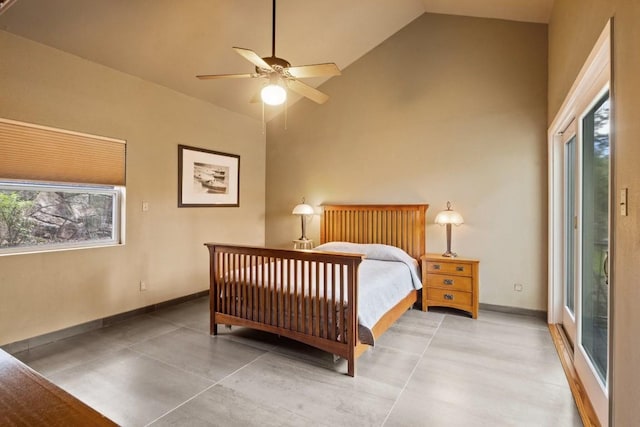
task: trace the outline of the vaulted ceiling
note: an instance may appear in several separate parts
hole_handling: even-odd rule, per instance
[[[268,0],[35,0],[0,0],[0,29],[35,41],[209,102],[235,112],[257,118],[262,115],[262,104],[249,104],[249,100],[261,87],[263,79],[243,79],[202,81],[195,78],[196,74],[252,73],[254,67],[232,50],[232,46],[250,48],[262,56],[271,56],[272,1]],[[277,55],[296,65],[335,62],[342,70],[416,18],[426,12],[472,16],[542,23],[548,22],[553,0],[279,0],[277,4],[276,35]],[[303,80],[315,88],[325,80],[316,78]],[[279,107],[268,107],[267,118],[271,117]],[[299,97],[293,96],[289,103],[298,101]]]

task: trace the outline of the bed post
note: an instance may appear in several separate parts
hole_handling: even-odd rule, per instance
[[[215,321],[215,314],[217,310],[218,297],[217,283],[216,279],[215,274],[218,268],[218,260],[215,251],[215,246],[211,245],[207,245],[210,255],[210,288],[209,292],[210,302],[210,335],[217,335],[217,325]]]
[[[350,261],[348,265],[348,342],[349,346],[348,353],[348,375],[354,378],[356,369],[356,348],[359,342],[358,331],[358,272],[357,268],[361,261],[361,259],[356,261]]]

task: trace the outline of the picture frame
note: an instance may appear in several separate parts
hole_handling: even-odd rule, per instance
[[[240,173],[240,156],[206,149],[182,145],[178,145],[178,207],[239,207]]]

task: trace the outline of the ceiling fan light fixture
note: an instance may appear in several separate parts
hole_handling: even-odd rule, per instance
[[[270,105],[275,106],[283,104],[286,100],[287,96],[287,93],[285,89],[281,84],[272,82],[266,86],[261,90],[261,98],[264,103]]]
[[[335,63],[326,63],[296,66],[291,66],[290,62],[276,56],[276,0],[273,0],[272,37],[272,52],[270,57],[262,57],[252,50],[240,47],[232,47],[237,53],[254,65],[255,73],[237,74],[219,74],[199,75],[195,76],[202,80],[232,78],[266,78],[270,82],[260,90],[260,97],[263,102],[263,116],[264,114],[264,104],[275,106],[283,104],[287,101],[287,94],[289,90],[296,94],[307,98],[319,104],[323,104],[328,100],[329,96],[309,85],[302,83],[299,79],[318,77],[328,77],[340,75],[340,70]],[[258,101],[257,93],[250,99],[251,104]],[[0,0],[1,3],[8,0]]]

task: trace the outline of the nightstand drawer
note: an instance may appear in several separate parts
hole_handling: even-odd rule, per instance
[[[472,305],[472,295],[470,292],[466,292],[449,290],[434,288],[427,288],[427,300],[434,302],[442,302],[448,304],[456,304],[468,306]]]
[[[472,290],[472,277],[467,277],[450,275],[430,274],[426,276],[426,286],[430,288],[433,287],[460,291],[471,292]]]
[[[472,264],[467,263],[455,262],[448,262],[426,261],[426,273],[446,274],[450,274],[460,276],[472,276]]]

